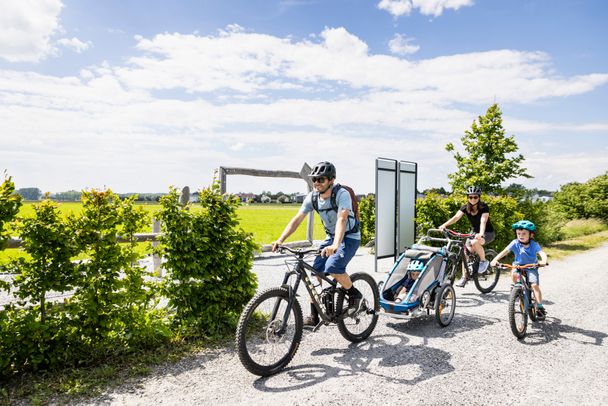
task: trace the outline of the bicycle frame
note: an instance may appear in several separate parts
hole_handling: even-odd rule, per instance
[[[530,309],[533,305],[532,302],[532,298],[534,294],[528,280],[526,269],[515,269],[515,271],[518,275],[519,282],[517,282],[513,287],[521,286],[524,297],[524,314],[527,314]]]
[[[287,289],[289,298],[283,319],[280,331],[283,332],[288,320],[289,315],[299,286],[302,280],[307,291],[322,320],[327,323],[336,321],[336,317],[331,317],[321,305],[321,298],[311,278],[306,271],[309,271],[328,283],[332,288],[337,289],[338,283],[333,279],[323,273],[319,273],[310,265],[304,261],[304,256],[310,252],[296,253],[296,264],[294,268],[286,272],[281,286]],[[279,304],[278,300],[272,312],[272,320],[276,317],[278,310]],[[291,276],[295,275],[295,279],[293,283],[288,283]]]

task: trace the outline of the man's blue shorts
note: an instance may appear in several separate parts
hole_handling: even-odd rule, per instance
[[[317,256],[314,261],[313,266],[317,271],[332,274],[342,274],[346,272],[346,266],[354,256],[360,244],[360,239],[344,238],[337,251],[333,255],[326,257]],[[320,244],[320,249],[322,249],[333,244],[333,238],[328,238]]]

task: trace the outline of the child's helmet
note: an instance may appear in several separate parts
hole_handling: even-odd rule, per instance
[[[418,260],[412,260],[408,263],[407,270],[408,271],[421,272],[424,268],[424,264],[422,261]]]
[[[480,196],[482,193],[482,191],[480,187],[476,186],[469,186],[466,191],[466,194],[469,195],[476,195]]]
[[[512,229],[515,230],[519,229],[523,229],[527,230],[531,232],[536,232],[536,228],[535,224],[530,221],[526,220],[520,220],[512,225]]]
[[[313,167],[311,173],[307,176],[312,177],[321,177],[323,176],[329,178],[327,179],[332,179],[336,177],[336,169],[334,165],[329,162],[326,161],[318,163]]]

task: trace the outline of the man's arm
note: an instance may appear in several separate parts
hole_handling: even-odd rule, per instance
[[[350,211],[347,209],[343,209],[338,213],[333,244],[323,249],[320,256],[330,256],[334,254],[338,249],[343,240],[345,234],[348,218]]]
[[[277,247],[285,241],[290,235],[294,233],[299,226],[307,215],[307,213],[302,212],[298,212],[290,221],[286,226],[280,237],[272,244],[272,252],[276,251]]]

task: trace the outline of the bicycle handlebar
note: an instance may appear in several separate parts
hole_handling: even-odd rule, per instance
[[[518,265],[514,265],[505,263],[498,263],[498,268],[505,269],[527,269],[531,268],[544,267],[549,265],[548,263],[544,264],[537,263],[533,264]]]
[[[277,249],[281,254],[285,251],[287,251],[293,254],[298,255],[304,255],[313,253],[318,254],[322,251],[318,248],[300,249],[294,249],[284,245],[278,245]]]
[[[444,228],[443,232],[447,235],[448,234],[452,236],[454,236],[462,238],[468,238],[473,237],[477,234],[473,233],[460,233],[450,229]]]

